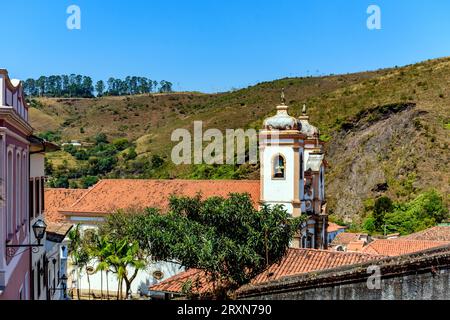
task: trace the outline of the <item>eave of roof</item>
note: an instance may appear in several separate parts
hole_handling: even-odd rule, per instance
[[[67,215],[95,215],[102,216],[121,209],[140,209],[148,207],[154,207],[164,210],[168,208],[168,199],[171,194],[194,196],[199,193],[205,196],[222,196],[226,197],[229,193],[238,192],[248,192],[255,204],[255,208],[259,205],[260,187],[260,180],[182,180],[178,179],[170,180],[119,179],[103,179],[91,188],[74,203],[72,205],[60,208],[60,212]],[[134,192],[130,193],[130,188],[145,188],[138,193]],[[109,197],[111,201],[106,201],[105,197]],[[97,201],[101,197],[101,202]],[[143,193],[145,190],[148,194]]]
[[[290,248],[285,256],[280,263],[274,264],[255,278],[248,286],[257,285],[289,276],[296,275],[328,269],[340,266],[368,261],[381,259],[383,256],[372,255],[363,253],[343,252],[337,252],[324,250],[306,249],[298,249]],[[212,283],[208,282],[203,271],[196,269],[191,269],[150,287],[149,290],[154,291],[173,293],[181,294],[183,284],[189,280],[193,281],[198,278],[201,284],[199,291],[193,293],[206,293],[210,291],[212,287]]]

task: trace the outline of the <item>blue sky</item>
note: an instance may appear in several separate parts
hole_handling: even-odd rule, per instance
[[[195,90],[207,92],[225,91],[283,77],[352,72],[412,63],[436,57],[450,56],[450,0],[371,0],[271,0],[182,0],[163,1],[143,0],[111,1],[89,0],[14,0],[2,4],[0,66],[9,70],[11,77],[23,79],[42,75],[78,73],[92,76],[95,80],[136,75],[172,81],[176,90]],[[366,27],[367,7],[376,3],[381,9],[382,30],[370,30]],[[81,10],[81,30],[67,30],[67,7],[72,4],[78,5]]]

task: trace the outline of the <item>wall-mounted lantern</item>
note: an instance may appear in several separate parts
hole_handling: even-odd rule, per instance
[[[6,245],[7,250],[7,254],[10,258],[11,257],[15,256],[16,253],[19,248],[31,248],[34,253],[35,253],[39,252],[39,248],[44,246],[41,242],[45,235],[46,230],[47,226],[43,220],[39,220],[34,223],[32,227],[34,235],[37,241],[37,244],[14,245]]]

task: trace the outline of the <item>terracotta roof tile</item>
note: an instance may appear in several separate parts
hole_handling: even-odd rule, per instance
[[[87,192],[77,201],[71,205],[61,209],[66,212],[77,213],[92,213],[107,214],[121,209],[155,207],[164,210],[168,208],[170,195],[175,195],[194,196],[198,193],[201,193],[203,197],[208,198],[214,196],[221,196],[225,197],[232,193],[249,193],[256,206],[259,202],[260,196],[260,181],[255,181],[241,180],[237,181],[227,180],[151,180],[109,179],[107,180],[102,180]]]
[[[372,242],[363,248],[361,252],[371,254],[377,254],[385,256],[396,256],[418,252],[437,247],[448,245],[450,245],[450,241],[437,241],[415,240],[386,239],[379,239]]]
[[[47,240],[53,241],[55,242],[59,242],[63,241],[66,236],[73,226],[72,224],[68,223],[61,223],[47,222],[46,236]]]
[[[64,215],[59,212],[60,209],[71,205],[76,202],[79,198],[88,191],[84,189],[45,189],[45,213],[44,213],[47,224],[52,223],[57,223],[62,222],[66,220]]]
[[[363,234],[359,233],[354,233],[344,232],[337,235],[330,245],[332,246],[339,245],[347,245],[352,242],[359,241],[360,237]]]
[[[350,252],[360,252],[364,248],[365,242],[361,241],[353,241],[355,242],[350,242],[347,246],[347,251]]]
[[[206,274],[202,271],[197,269],[191,269],[184,272],[182,272],[158,284],[154,285],[149,288],[150,290],[155,291],[170,293],[182,293],[183,286],[186,282],[191,281],[194,285],[198,280],[199,287],[198,285],[199,290],[193,288],[193,293],[204,293],[212,290],[212,283],[208,282]]]
[[[264,272],[259,275],[252,281],[250,285],[255,285],[279,279],[286,276],[290,276],[315,271],[330,269],[346,265],[362,263],[368,261],[380,259],[383,257],[367,254],[343,252],[336,252],[323,250],[307,249],[297,249],[291,248],[279,264],[275,264],[271,266]],[[193,292],[201,293],[205,293],[211,290],[212,284],[208,282],[204,272],[196,269],[191,269],[166,280],[156,285],[150,287],[150,290],[155,291],[175,293],[181,293],[183,285],[188,280],[194,281],[198,279],[200,286],[199,290]]]
[[[397,239],[401,240],[405,239],[412,240],[420,240],[441,241],[450,241],[450,226],[437,226],[406,236],[404,236]]]
[[[331,222],[328,223],[327,232],[329,233],[339,231],[337,230],[347,229],[347,227],[345,226],[341,226],[335,223]]]

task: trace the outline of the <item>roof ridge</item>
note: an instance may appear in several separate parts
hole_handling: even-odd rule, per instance
[[[82,189],[66,188],[45,188],[46,192],[47,190],[50,191],[54,191],[52,190],[59,191],[87,191],[90,189]]]
[[[367,253],[361,252],[357,252],[339,251],[335,251],[322,249],[302,248],[289,248],[288,250],[292,251],[319,252],[324,252],[329,254],[348,255],[355,255],[370,256],[374,256],[374,254]]]
[[[144,181],[151,182],[149,181],[158,182],[172,182],[170,181],[177,182],[210,182],[208,183],[214,182],[223,183],[223,182],[244,183],[253,183],[260,182],[260,180],[244,180],[222,179],[213,180],[203,179],[200,180],[196,179],[132,179],[128,178],[124,179],[117,178],[115,179],[101,179],[98,183],[105,181],[140,181],[140,182]]]
[[[92,188],[88,189],[87,190],[81,197],[72,204],[69,208],[71,208],[75,207],[75,205],[79,203],[82,199],[86,197],[86,195],[90,194],[94,189],[98,188],[99,185],[103,184],[103,181],[105,180],[100,180],[99,182],[95,184]]]
[[[394,243],[403,242],[449,242],[450,244],[450,241],[444,240],[437,240],[419,239],[406,239],[396,238],[394,239],[374,239],[369,245],[375,242],[380,241],[390,242]]]

